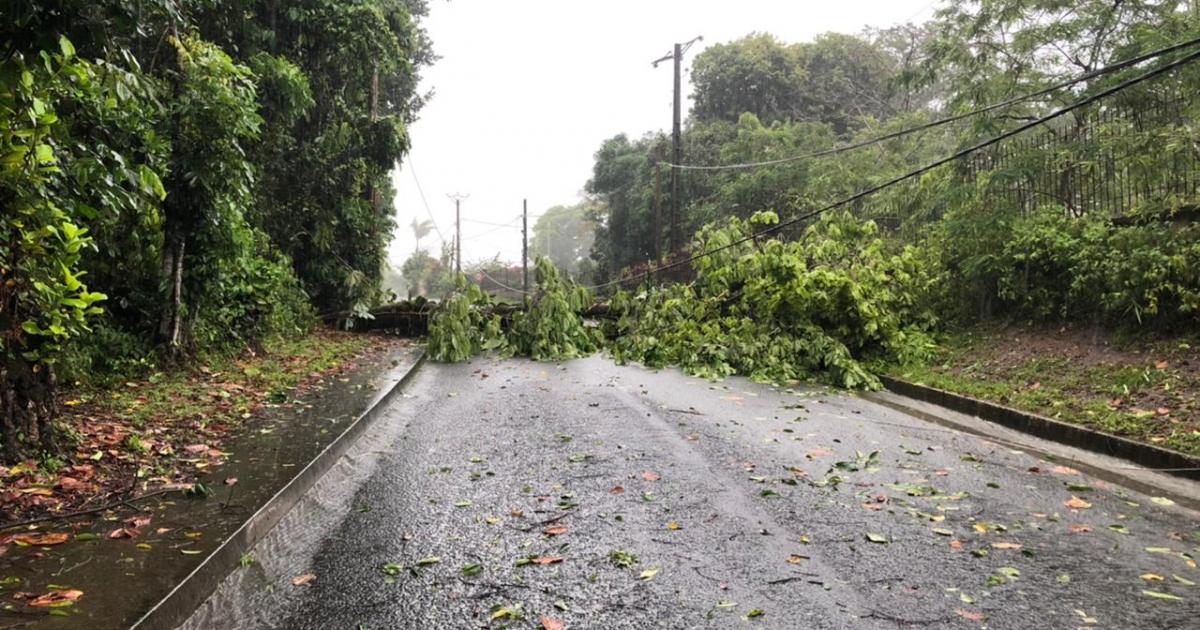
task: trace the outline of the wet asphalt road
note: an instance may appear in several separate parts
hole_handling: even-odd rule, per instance
[[[975,436],[962,434],[855,397],[822,389],[781,390],[735,378],[715,384],[669,371],[655,373],[597,357],[557,365],[517,360],[481,360],[461,365],[427,364],[339,470],[333,472],[254,550],[255,563],[234,573],[187,625],[192,628],[542,628],[542,616],[574,628],[1197,628],[1200,602],[1200,575],[1193,560],[1200,550],[1200,523],[1195,512],[1096,479]],[[293,585],[293,578],[315,575],[308,585]]]

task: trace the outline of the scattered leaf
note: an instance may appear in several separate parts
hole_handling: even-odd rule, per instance
[[[52,546],[62,544],[68,541],[70,537],[68,533],[56,532],[54,533],[36,533],[18,534],[9,539],[14,543],[24,546]]]
[[[885,536],[880,534],[874,533],[866,533],[865,538],[870,542],[878,544],[887,544],[891,541]]]
[[[651,482],[660,480],[660,476],[652,471],[647,470],[641,473],[642,478],[647,481],[651,481]]]
[[[644,581],[648,581],[655,577],[659,573],[660,569],[657,567],[653,567],[645,570],[639,575],[639,579]]]
[[[1181,597],[1169,593],[1151,590],[1143,590],[1142,593],[1147,596],[1159,599],[1177,601],[1182,601]]]
[[[469,564],[464,566],[460,570],[460,574],[466,577],[472,577],[478,575],[483,572],[483,567],[478,564]]]
[[[1078,497],[1073,496],[1063,504],[1067,507],[1073,509],[1088,509],[1092,507],[1092,504]]]
[[[62,590],[55,590],[44,594],[32,599],[27,602],[29,606],[40,607],[58,608],[71,606],[83,595],[83,591],[75,589],[66,589]]]
[[[316,578],[315,574],[305,574],[294,577],[292,580],[292,584],[295,586],[306,586],[311,584]]]
[[[563,622],[555,618],[542,616],[539,620],[543,630],[564,630],[565,626]]]

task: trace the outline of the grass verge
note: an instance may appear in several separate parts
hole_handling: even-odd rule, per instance
[[[944,335],[935,357],[924,365],[891,366],[884,373],[909,381],[1004,405],[1200,456],[1200,345],[1195,335],[1130,339],[1091,329],[1029,325],[985,325]]]

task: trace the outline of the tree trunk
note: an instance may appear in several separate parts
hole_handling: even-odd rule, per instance
[[[3,460],[14,462],[42,451],[53,453],[58,451],[57,441],[52,421],[55,408],[56,379],[52,368],[41,364],[32,364],[17,358],[11,358],[6,366],[0,368],[0,417],[3,445]]]
[[[163,309],[159,327],[160,342],[165,344],[168,356],[175,358],[180,354],[182,343],[182,287],[185,245],[183,240],[164,247],[162,271],[163,277],[168,283],[168,291],[165,296],[166,302]]]

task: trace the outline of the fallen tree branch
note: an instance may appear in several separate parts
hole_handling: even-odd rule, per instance
[[[130,498],[123,498],[98,507],[61,514],[55,514],[19,521],[0,524],[0,531],[47,522],[71,519],[76,517],[89,515],[114,509],[123,505],[136,509],[132,502],[174,492],[184,492],[187,488],[164,488]]]

